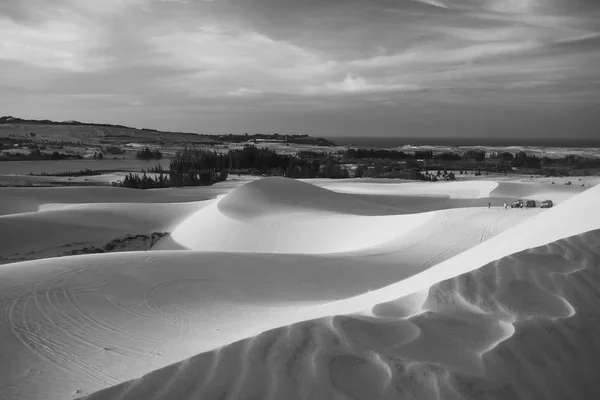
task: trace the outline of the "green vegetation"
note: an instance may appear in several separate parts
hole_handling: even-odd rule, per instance
[[[235,171],[261,175],[284,176],[292,178],[349,178],[349,172],[335,157],[319,153],[309,152],[303,152],[302,157],[285,154],[279,154],[273,150],[251,146],[246,146],[241,149],[232,150],[222,153],[206,150],[193,150],[185,149],[177,154],[171,161],[169,174],[183,176],[190,171]]]
[[[172,186],[168,176],[161,174],[157,177],[153,178],[154,177],[149,176],[144,172],[142,175],[130,173],[122,180],[124,181],[113,182],[112,186],[120,187],[124,187],[136,189],[142,189],[165,188]]]
[[[43,172],[39,174],[34,174],[30,173],[31,176],[45,176],[68,177],[73,177],[90,176],[94,176],[103,174],[103,171],[96,171],[88,169],[84,169],[86,170],[74,171],[63,172],[49,173]]]
[[[17,125],[21,128],[26,125],[33,130],[42,131],[48,128],[70,132],[84,131],[90,133],[90,137],[95,137],[99,143],[111,146],[128,143],[134,138],[137,142],[146,143],[180,145],[189,145],[235,143],[257,143],[263,141],[322,146],[334,146],[334,143],[323,138],[317,138],[306,135],[286,135],[277,133],[271,134],[244,134],[212,135],[177,132],[166,132],[146,128],[138,129],[121,125],[89,123],[77,121],[70,121],[60,122],[48,120],[31,120],[8,116],[0,117],[0,127],[4,125],[12,126]],[[35,137],[36,133],[32,132],[28,135]]]
[[[64,255],[93,254],[111,252],[127,251],[130,250],[130,246],[141,243],[146,245],[146,247],[149,251],[161,238],[169,234],[164,232],[154,232],[149,235],[137,234],[139,235],[128,235],[122,238],[113,239],[102,247],[91,246],[69,251]]]
[[[470,149],[465,151],[449,152],[417,151],[412,153],[392,150],[366,149],[349,149],[342,154],[342,158],[345,162],[359,165],[358,176],[368,177],[373,171],[367,173],[368,170],[376,169],[378,177],[385,177],[398,174],[389,174],[393,171],[415,169],[422,171],[449,170],[463,174],[463,171],[475,171],[476,176],[492,173],[518,173],[551,176],[568,176],[600,174],[600,158],[589,158],[571,155],[559,158],[538,157],[522,151],[514,154],[507,152],[497,152],[487,153],[480,150]]]
[[[246,173],[267,176],[283,176],[291,178],[319,178],[342,179],[351,177],[392,178],[427,181],[456,180],[454,172],[437,170],[437,174],[429,171],[422,171],[421,165],[414,159],[415,154],[401,154],[405,158],[410,158],[403,162],[395,161],[388,163],[376,159],[377,156],[390,156],[389,151],[366,151],[363,155],[376,160],[372,165],[367,163],[359,164],[353,175],[345,164],[348,154],[339,155],[305,151],[297,155],[279,154],[270,149],[247,146],[241,149],[231,150],[222,153],[203,149],[185,149],[178,152],[170,162],[168,171],[158,165],[140,174],[128,174],[123,181],[113,184],[118,186],[141,189],[161,188],[177,186],[189,186],[210,185],[225,180],[229,173]],[[429,156],[429,154],[416,154],[419,156]]]
[[[120,155],[125,153],[125,151],[121,148],[118,146],[105,146],[103,150],[106,154]]]
[[[136,155],[138,159],[144,159],[148,160],[153,159],[160,159],[164,156],[160,150],[156,149],[153,150],[148,147],[145,147],[145,148],[139,151],[138,151]]]
[[[308,135],[282,135],[278,133],[272,134],[253,134],[251,135],[247,134],[241,135],[233,135],[235,134],[221,135],[217,136],[217,138],[220,142],[237,143],[252,142],[256,144],[262,141],[287,143],[288,144],[302,144],[309,145],[330,147],[335,145],[334,143],[324,138],[312,137]]]
[[[80,155],[72,155],[61,153],[55,151],[51,153],[44,153],[37,147],[30,150],[28,154],[9,154],[5,153],[0,156],[0,161],[29,161],[52,160],[82,159],[84,157]]]
[[[180,175],[176,173],[165,174],[161,173],[154,177],[150,176],[145,172],[141,174],[136,174],[130,173],[125,177],[123,181],[113,183],[113,186],[120,187],[124,187],[136,189],[145,189],[166,188],[176,186],[208,186],[218,182],[226,180],[228,175],[227,171],[215,172],[204,170],[194,172],[190,171],[186,174]]]
[[[118,182],[113,185],[132,188],[145,189],[178,186],[191,186],[210,185],[225,180],[230,172],[234,171],[261,175],[284,176],[292,178],[349,178],[348,170],[332,159],[317,153],[308,155],[303,159],[289,155],[281,155],[269,149],[259,148],[252,146],[246,146],[242,149],[233,150],[223,153],[201,149],[185,149],[179,152],[171,159],[168,172],[158,165],[141,175],[129,173],[122,182]],[[148,172],[158,174],[154,177],[149,176]]]
[[[142,188],[200,185],[209,185],[224,179],[229,173],[298,178],[319,178],[342,179],[352,177],[363,178],[394,178],[429,181],[457,179],[455,174],[483,176],[491,173],[557,176],[571,176],[600,174],[600,158],[575,156],[556,158],[540,157],[524,152],[487,152],[480,148],[457,148],[441,151],[427,147],[413,151],[390,149],[373,149],[355,148],[339,151],[331,141],[306,135],[256,134],[201,135],[177,132],[164,132],[151,129],[136,129],[119,125],[89,124],[73,121],[62,122],[26,120],[4,116],[0,121],[0,161],[25,161],[83,159],[78,153],[89,152],[90,147],[97,150],[93,155],[94,160],[117,159],[113,155],[128,154],[122,159],[128,159],[133,156],[140,160],[159,160],[175,153],[168,167],[154,166],[139,174],[131,174],[115,185]],[[82,176],[100,174],[92,171],[84,171],[59,173],[52,176]],[[126,148],[133,142],[142,143],[144,147],[135,150]],[[277,143],[276,147],[260,148],[262,142]],[[291,144],[307,145],[304,149],[294,153],[298,148]],[[220,151],[205,148],[217,145]],[[227,149],[229,144],[237,144],[234,149]],[[201,145],[204,149],[193,148]]]

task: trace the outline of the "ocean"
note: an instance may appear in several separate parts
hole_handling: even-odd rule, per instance
[[[570,148],[600,148],[600,137],[596,138],[502,138],[495,137],[493,138],[467,138],[445,137],[434,138],[432,137],[415,137],[411,138],[407,137],[327,137],[327,139],[338,145],[380,148],[391,148],[408,145],[417,146],[442,146],[449,147],[472,146],[507,147],[511,146],[522,147],[547,147]]]

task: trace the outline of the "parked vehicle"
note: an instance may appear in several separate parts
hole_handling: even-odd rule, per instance
[[[536,206],[536,202],[533,200],[528,200],[526,203],[525,207],[530,208],[535,208]]]
[[[553,202],[550,200],[546,200],[541,203],[541,208],[549,208],[553,207]]]
[[[516,200],[511,203],[511,208],[522,208],[523,206],[523,201],[521,200]]]

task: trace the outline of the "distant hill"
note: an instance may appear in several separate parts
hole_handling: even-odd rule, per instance
[[[69,125],[88,126],[109,127],[131,129],[137,129],[121,125],[109,124],[86,123],[73,120],[60,122],[48,120],[33,120],[11,117],[13,116],[4,116],[0,118],[0,124],[24,124],[47,125]]]
[[[123,125],[109,124],[87,123],[74,120],[65,121],[37,120],[25,119],[9,116],[4,116],[0,118],[0,125],[4,124],[39,125],[46,125],[50,126],[54,125],[61,126],[87,126],[101,128],[112,128],[131,131],[132,132],[145,132],[159,134],[164,134],[191,135],[198,137],[203,137],[216,142],[224,141],[238,143],[248,141],[277,141],[291,143],[325,146],[335,146],[335,143],[323,138],[313,137],[305,135],[264,134],[202,134],[166,131],[160,131],[155,129],[127,127]]]

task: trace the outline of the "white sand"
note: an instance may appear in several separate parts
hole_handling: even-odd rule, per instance
[[[18,247],[27,231],[40,230],[32,235],[41,247],[58,230],[58,241],[72,240],[70,230],[92,238],[94,231],[108,230],[110,235],[134,223],[140,230],[170,229],[174,234],[155,251],[78,256],[13,263],[0,266],[0,399],[72,399],[101,389],[90,399],[338,399],[594,398],[599,394],[592,368],[599,367],[598,316],[600,213],[597,209],[600,187],[580,193],[581,188],[485,181],[430,184],[373,184],[356,181],[319,181],[333,191],[296,181],[273,178],[249,183],[214,201],[158,204],[123,203],[43,206],[42,195],[33,201],[41,211],[0,217],[0,227],[29,224],[16,232],[11,244]],[[559,205],[552,209],[505,210],[497,204],[511,198],[553,199]],[[11,241],[8,228],[3,238]]]

